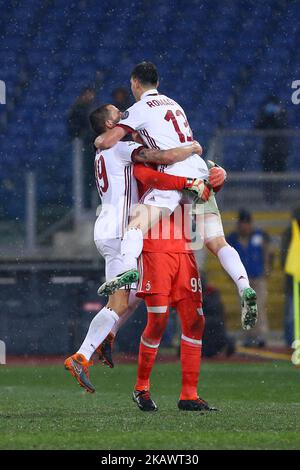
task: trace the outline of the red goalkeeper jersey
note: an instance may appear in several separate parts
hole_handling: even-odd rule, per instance
[[[144,238],[143,252],[170,253],[191,253],[190,244],[190,215],[183,204],[178,206],[172,215],[164,217],[156,226],[152,227]],[[186,178],[167,174],[159,172],[150,167],[144,165],[139,163],[134,165],[134,175],[138,182],[139,197],[141,198],[154,184],[156,189],[167,190],[175,190],[182,191],[186,183]]]

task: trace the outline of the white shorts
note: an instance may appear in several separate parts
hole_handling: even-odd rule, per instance
[[[105,275],[107,281],[115,277],[124,271],[123,263],[120,251],[121,251],[121,239],[106,239],[102,240],[95,240],[96,247],[101,255],[105,260]]]
[[[121,254],[121,239],[103,239],[95,240],[95,242],[97,249],[105,261],[105,275],[106,281],[111,280],[119,274],[125,271]],[[132,284],[130,289],[136,289],[136,284]]]
[[[178,191],[172,190],[165,190],[151,189],[144,195],[140,202],[143,204],[153,206],[164,208],[168,208],[171,214],[176,208],[179,204],[182,197],[182,193]]]

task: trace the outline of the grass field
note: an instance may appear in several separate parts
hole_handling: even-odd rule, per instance
[[[181,412],[176,408],[180,385],[180,364],[157,364],[153,374],[153,396],[159,407],[159,412],[150,414],[140,412],[130,399],[135,376],[135,365],[119,365],[112,371],[103,367],[93,368],[92,378],[98,392],[91,396],[80,389],[61,366],[21,367],[0,366],[0,449],[151,449],[178,449],[182,450],[199,449],[300,449],[300,374],[290,363],[263,363],[259,364],[212,363],[202,365],[200,395],[219,408],[222,412],[203,415],[191,412]]]

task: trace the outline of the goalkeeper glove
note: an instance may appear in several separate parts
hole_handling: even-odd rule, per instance
[[[209,182],[211,185],[214,192],[216,193],[221,189],[224,184],[227,177],[227,174],[225,170],[214,162],[209,160],[208,159],[209,177]]]
[[[211,187],[210,183],[205,180],[202,180],[198,178],[193,179],[191,178],[187,178],[186,182],[185,189],[191,192],[200,199],[201,202],[207,202],[210,196],[211,191],[212,187]]]

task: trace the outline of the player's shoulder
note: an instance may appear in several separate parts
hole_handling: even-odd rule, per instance
[[[119,124],[125,126],[131,127],[132,125],[134,128],[133,124],[140,120],[140,118],[143,114],[144,109],[142,105],[141,107],[141,103],[140,101],[135,103],[125,111],[122,114],[122,119],[121,119]]]
[[[139,100],[129,107],[123,114],[122,119],[126,119],[130,114],[138,112],[143,108],[144,104],[143,100]]]
[[[133,141],[120,141],[115,147],[115,155],[118,159],[124,163],[125,162],[126,164],[132,162],[132,156],[141,146],[141,144],[139,144]]]
[[[121,151],[134,149],[137,145],[136,142],[132,141],[119,141],[114,147],[116,151]]]
[[[118,161],[118,156],[123,153],[124,153],[124,143],[126,142],[119,142],[110,148],[101,150],[99,148],[96,152],[95,159],[96,161],[103,158],[106,163],[111,163],[117,161]]]

